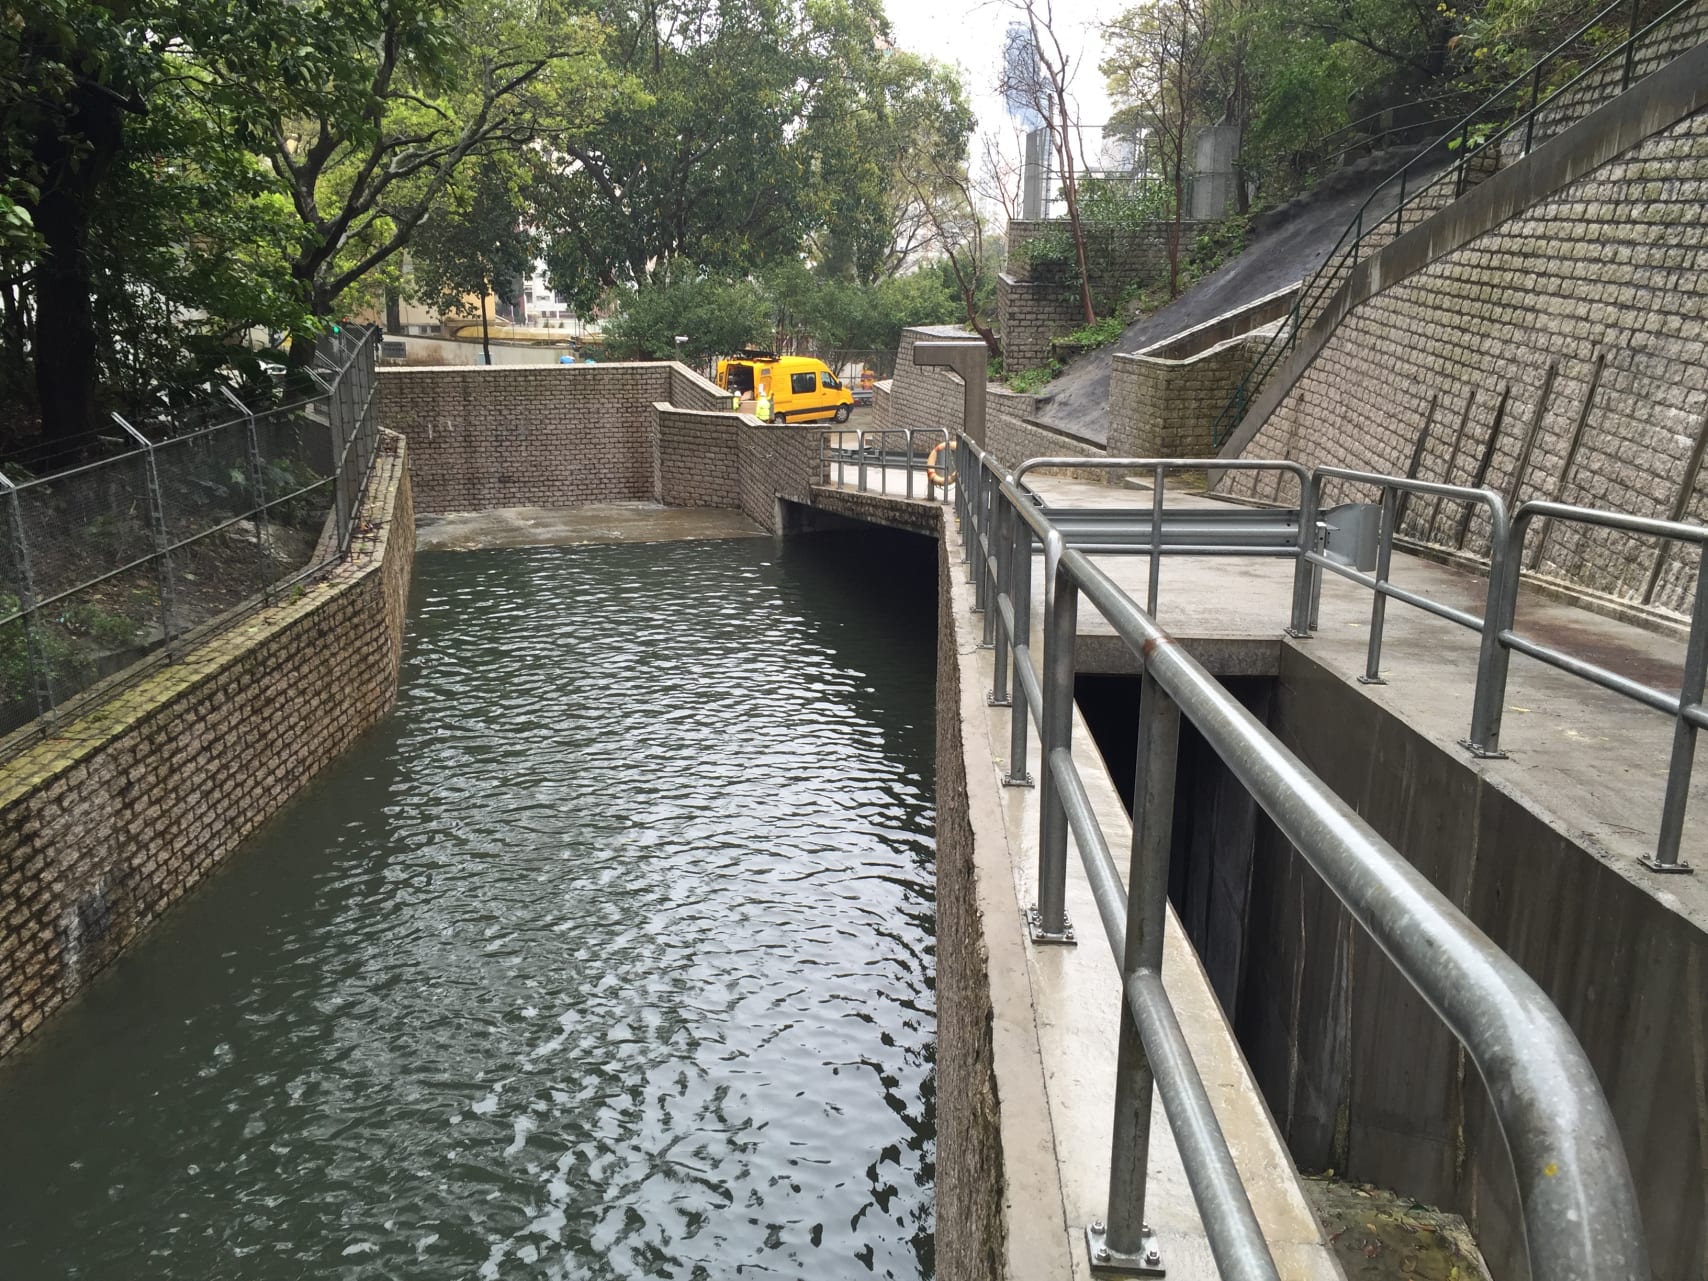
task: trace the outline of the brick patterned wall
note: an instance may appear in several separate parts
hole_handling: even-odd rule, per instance
[[[1183,359],[1171,359],[1146,352],[1115,355],[1111,373],[1109,455],[1135,457],[1213,457],[1212,429],[1216,419],[1235,391],[1258,350],[1274,330],[1274,323],[1252,333],[1233,337]]]
[[[1669,516],[1708,408],[1708,224],[1708,112],[1697,112],[1365,301],[1350,313],[1242,452],[1404,474],[1434,396],[1437,406],[1418,474],[1427,479],[1490,485],[1510,498],[1550,498],[1651,516]],[[1641,597],[1655,557],[1652,544],[1614,532],[1560,524],[1551,532],[1542,573],[1629,600]],[[1414,503],[1404,533],[1436,544],[1457,545],[1457,512]],[[1688,599],[1693,559],[1681,554],[1669,560],[1655,602],[1676,610]],[[1561,475],[1574,427],[1586,401],[1597,354],[1605,359],[1571,475]],[[1700,480],[1686,505],[1688,519],[1708,520],[1708,498]],[[1231,488],[1268,497],[1269,481],[1237,476]],[[1474,521],[1464,549],[1486,553],[1485,529]],[[1557,370],[1546,403],[1538,405],[1549,365]]]
[[[163,669],[4,766],[0,778],[0,1057],[12,1050],[394,705],[414,544],[411,492],[401,441],[390,436],[371,481],[350,558],[296,601],[270,608]]]
[[[1083,326],[1083,314],[1076,293],[1059,282],[1017,279],[1004,272],[998,276],[997,289],[998,328],[1001,336],[1005,368],[1015,372],[1042,367],[1047,362],[1051,342]]]
[[[563,507],[596,502],[647,500],[656,497],[653,403],[665,401],[685,409],[719,409],[721,392],[682,366],[662,362],[564,366],[471,367],[381,370],[379,377],[382,425],[408,438],[418,508],[425,513],[469,512],[509,506]]]
[[[655,405],[658,452],[658,499],[667,506],[734,508],[740,506],[740,461],[737,429],[742,416],[729,411],[715,412],[682,410],[661,402]]]
[[[885,379],[875,383],[873,389],[873,399],[871,413],[871,426],[878,429],[887,429],[893,426],[891,403],[892,391],[892,380]]]
[[[1080,328],[1084,321],[1077,290],[1063,269],[1029,263],[1029,246],[1053,229],[1066,229],[1067,222],[1059,220],[1009,220],[1006,244],[1008,269],[997,278],[998,329],[1002,338],[1005,366],[1012,371],[1034,368],[1044,365],[1050,342]],[[1088,223],[1084,228],[1088,274],[1099,315],[1111,311],[1125,288],[1167,278],[1171,223],[1159,222],[1135,229]],[[1179,244],[1183,255],[1208,223],[1188,221],[1181,223]]]
[[[812,487],[819,483],[822,428],[819,424],[786,425],[764,424],[746,415],[738,416],[737,436],[740,460],[740,508],[751,521],[772,532],[777,532],[776,499],[780,497],[804,504],[810,503]]]

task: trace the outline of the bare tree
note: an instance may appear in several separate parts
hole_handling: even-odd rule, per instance
[[[978,211],[978,194],[963,162],[940,153],[907,178],[922,215],[931,229],[933,246],[943,255],[958,285],[969,327],[983,340],[993,356],[1001,356],[1001,346],[992,329],[979,315],[978,296],[986,280],[989,268],[983,224]]]
[[[1078,271],[1080,299],[1085,324],[1096,320],[1088,274],[1084,232],[1079,212],[1075,131],[1068,94],[1074,68],[1055,28],[1054,0],[1015,0],[1022,21],[1011,27],[999,88],[1011,105],[1023,100],[1045,122],[1063,183],[1063,192]],[[1016,41],[1024,41],[1031,49],[1016,49]]]

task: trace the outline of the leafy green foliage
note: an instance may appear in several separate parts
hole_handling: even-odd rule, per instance
[[[700,277],[615,291],[613,297],[621,309],[604,326],[607,349],[618,358],[667,359],[679,354],[693,362],[753,345],[765,345],[770,335],[770,310],[759,288],[750,281]],[[678,335],[688,338],[680,347],[674,341]]]

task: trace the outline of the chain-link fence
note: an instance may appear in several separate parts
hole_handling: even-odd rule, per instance
[[[374,396],[378,330],[345,330],[320,340],[306,374],[317,393],[273,408],[251,410],[229,391],[221,392],[224,420],[154,440],[115,415],[115,422],[136,448],[121,455],[33,480],[0,474],[6,554],[0,558],[0,735],[37,721],[45,734],[65,712],[149,668],[142,660],[168,661],[194,640],[266,603],[286,598],[301,582],[345,554],[378,443]],[[11,747],[31,739],[20,733]]]

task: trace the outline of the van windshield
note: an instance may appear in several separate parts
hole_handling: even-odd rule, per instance
[[[827,389],[840,389],[841,385],[835,376],[827,372],[821,374],[822,386]]]

